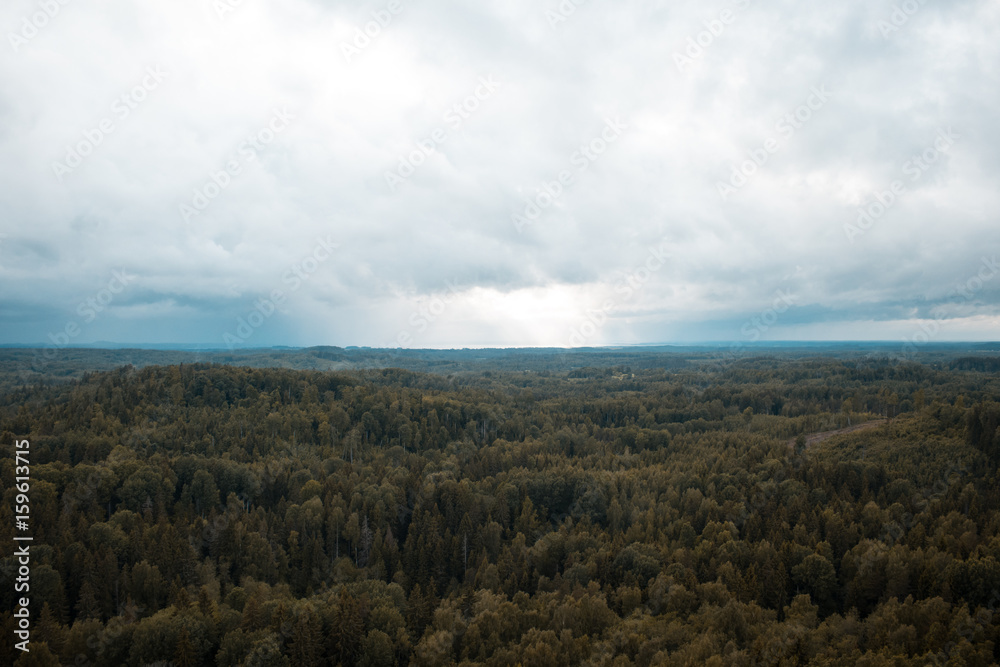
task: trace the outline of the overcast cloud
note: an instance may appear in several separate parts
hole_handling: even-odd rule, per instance
[[[873,0],[817,4],[758,0],[702,2],[519,1],[488,3],[409,0],[348,3],[314,0],[163,0],[144,3],[7,0],[0,11],[5,40],[0,52],[0,343],[196,343],[216,346],[335,345],[430,347],[629,344],[662,342],[848,339],[996,340],[1000,325],[1000,186],[1000,39],[1000,1]]]

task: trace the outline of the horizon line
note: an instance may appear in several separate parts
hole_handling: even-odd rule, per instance
[[[518,350],[555,350],[568,351],[658,348],[668,347],[687,348],[758,348],[800,346],[804,347],[862,345],[880,347],[901,345],[907,342],[882,339],[833,339],[829,340],[782,340],[749,342],[737,341],[696,341],[629,343],[613,343],[601,345],[566,347],[537,345],[517,346],[477,345],[458,347],[386,347],[362,345],[343,345],[325,344],[303,345],[264,345],[257,347],[246,347],[230,348],[216,344],[200,343],[124,343],[105,341],[57,346],[50,343],[0,343],[0,349],[54,350],[104,350],[205,351],[229,353],[239,353],[265,350],[270,351],[296,351],[325,348],[331,348],[349,351],[363,350],[374,351],[409,351]],[[1000,340],[943,340],[923,343],[916,347],[924,349],[945,346],[1000,346]]]

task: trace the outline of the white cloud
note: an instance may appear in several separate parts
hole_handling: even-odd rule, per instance
[[[997,128],[1000,10],[988,0],[927,4],[884,38],[878,24],[894,11],[889,1],[808,7],[786,1],[667,4],[585,3],[553,29],[545,15],[559,3],[512,2],[496,7],[441,1],[402,2],[392,18],[349,63],[341,47],[390,3],[370,2],[358,8],[307,0],[275,4],[244,0],[221,19],[209,1],[68,3],[28,40],[21,34],[41,6],[36,1],[14,0],[0,10],[8,47],[0,61],[0,269],[4,342],[39,342],[74,318],[74,308],[124,265],[139,277],[77,340],[218,343],[259,297],[287,288],[282,275],[323,236],[331,235],[341,247],[253,336],[253,344],[383,345],[408,327],[415,304],[435,298],[451,280],[465,290],[445,315],[413,342],[428,346],[561,344],[654,244],[668,238],[673,260],[610,316],[591,340],[600,343],[745,339],[744,323],[767,308],[779,288],[796,294],[796,305],[767,331],[770,338],[893,338],[905,332],[998,249]],[[962,137],[873,226],[851,244],[843,230],[945,126]],[[1000,282],[989,282],[940,336],[995,339]],[[520,234],[510,218],[563,170],[571,170],[574,182]],[[241,168],[199,214],[185,221],[178,209],[234,158]],[[771,137],[779,148],[724,202],[717,187]],[[583,171],[572,156],[619,115],[629,128]],[[692,67],[679,72],[674,58],[728,8],[736,17],[708,42]],[[394,192],[385,175],[438,129],[444,137]],[[114,127],[61,181],[52,168],[107,119]],[[248,158],[240,145],[266,128],[276,108],[289,108],[295,120]],[[788,136],[777,123],[824,84],[831,96]],[[448,114],[491,75],[502,85],[452,123]],[[157,66],[168,75],[139,100],[129,97]],[[130,113],[116,112],[125,94]]]

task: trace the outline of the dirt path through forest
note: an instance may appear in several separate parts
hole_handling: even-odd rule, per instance
[[[839,429],[814,433],[806,435],[806,448],[810,447],[834,436],[871,428],[886,424],[886,419],[875,420]],[[793,438],[788,441],[789,448],[794,448],[796,439],[797,438]]]

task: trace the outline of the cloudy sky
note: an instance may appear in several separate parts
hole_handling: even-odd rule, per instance
[[[157,1],[7,0],[0,9],[5,40],[0,52],[0,343],[180,343],[243,347],[316,344],[407,347],[562,346],[704,341],[811,340],[997,340],[1000,329],[1000,128],[1000,1],[868,0],[818,4],[759,0],[691,2],[372,0],[355,4],[330,0],[162,0]]]

